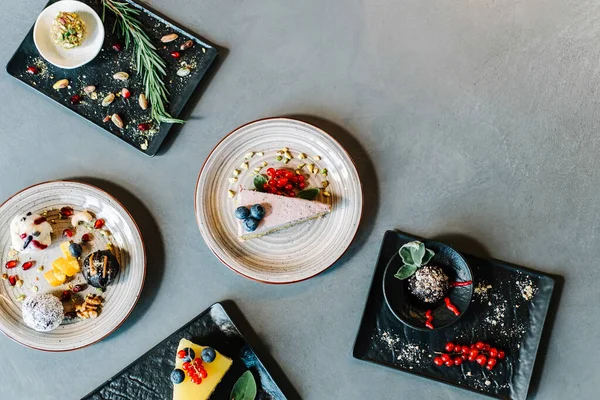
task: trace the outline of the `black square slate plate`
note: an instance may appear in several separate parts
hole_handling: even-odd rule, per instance
[[[144,112],[138,105],[138,97],[144,90],[140,75],[135,72],[131,48],[118,52],[112,49],[113,44],[124,42],[113,31],[114,16],[107,10],[105,25],[105,38],[102,50],[94,60],[83,66],[71,70],[57,68],[40,57],[33,40],[33,26],[5,68],[9,74],[46,96],[150,156],[154,156],[171,129],[173,124],[155,124],[149,132],[140,132],[137,128],[138,123],[150,121],[150,108]],[[218,50],[210,44],[153,12],[145,6],[139,5],[130,0],[121,0],[129,3],[141,11],[140,17],[146,32],[158,49],[158,53],[166,62],[166,87],[170,94],[168,108],[172,116],[177,118],[218,54]],[[101,107],[102,100],[109,92],[118,93],[125,86],[131,91],[131,97],[127,100],[118,97],[109,107]],[[103,122],[104,117],[113,113],[119,113],[126,124],[125,129],[120,129],[110,122]],[[194,65],[191,74],[185,77],[180,77],[175,74],[183,62]],[[89,85],[96,85],[98,98],[92,99],[83,94],[83,88]],[[66,77],[70,82],[69,88],[56,91],[52,87],[55,82]],[[175,32],[180,36],[175,42],[163,44],[159,40],[164,35]],[[101,0],[81,0],[93,8],[102,17]],[[111,76],[120,71],[130,73],[130,79],[126,82],[117,81]],[[180,45],[190,39],[194,41],[194,47],[183,51],[178,49]],[[33,75],[26,72],[28,66],[37,66],[41,73]],[[70,99],[75,94],[81,95],[82,101],[76,105],[71,104]],[[179,51],[181,57],[177,60],[169,54],[173,51]],[[57,1],[51,0],[45,7]]]
[[[409,328],[396,319],[387,306],[383,295],[382,284],[384,270],[388,261],[403,244],[420,238],[394,231],[387,231],[384,236],[373,280],[353,352],[354,357],[471,390],[497,398],[522,400],[526,399],[545,319],[555,286],[554,278],[525,268],[490,259],[483,259],[463,254],[473,271],[475,292],[471,304],[463,317],[452,326],[438,331],[422,332]],[[452,341],[461,345],[473,343],[479,340],[484,341],[506,352],[506,361],[500,361],[491,372],[473,362],[465,362],[461,366],[439,367],[433,364],[434,351],[444,351],[445,342]]]
[[[197,344],[213,347],[221,353],[233,360],[233,364],[213,393],[210,399],[227,399],[237,379],[248,369],[252,372],[256,380],[258,389],[257,400],[283,400],[287,398],[232,320],[221,303],[215,303],[195,318],[92,392],[83,398],[89,400],[119,400],[128,399],[163,400],[172,398],[173,386],[170,380],[170,374],[174,367],[177,346],[182,338],[186,338]]]

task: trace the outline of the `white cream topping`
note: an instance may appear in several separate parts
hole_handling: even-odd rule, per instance
[[[32,243],[35,240],[40,244],[47,247],[51,244],[51,235],[53,231],[52,226],[40,215],[31,213],[28,215],[19,215],[14,218],[10,225],[10,231],[12,244],[12,248],[20,252],[25,252],[39,251],[40,249]]]

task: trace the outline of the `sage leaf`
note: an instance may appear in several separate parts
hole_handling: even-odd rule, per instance
[[[257,387],[255,379],[253,375],[250,371],[245,371],[240,377],[235,384],[233,388],[230,396],[230,400],[254,400],[256,396],[257,392]]]
[[[422,261],[422,265],[427,265],[431,260],[433,258],[435,254],[432,250],[428,249],[426,249],[426,251],[425,256],[424,256]]]
[[[414,250],[413,255],[414,264],[417,265],[421,265],[425,264],[422,261],[425,254],[425,245],[421,242],[417,242],[418,246],[416,250]]]
[[[414,264],[414,260],[413,260],[411,248],[406,245],[405,245],[400,248],[399,253],[402,259],[405,264]]]
[[[298,192],[296,197],[308,200],[313,200],[317,197],[320,192],[320,189],[316,188],[312,188],[310,189],[306,189],[299,192]]]
[[[397,272],[394,276],[396,278],[402,280],[404,280],[410,277],[416,272],[418,268],[416,265],[404,264]]]
[[[264,185],[269,182],[268,181],[266,177],[264,175],[260,174],[256,176],[255,177],[253,181],[256,190],[260,192],[265,192]]]

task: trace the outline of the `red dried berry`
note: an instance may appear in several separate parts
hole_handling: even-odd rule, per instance
[[[442,366],[444,363],[444,361],[439,357],[435,357],[433,360],[434,364],[438,366]]]
[[[72,289],[73,292],[76,293],[80,292],[86,289],[87,285],[85,284],[76,284],[78,285],[74,285]]]
[[[32,75],[38,74],[39,72],[38,68],[34,66],[29,66],[26,71],[28,73]]]
[[[46,218],[44,217],[40,217],[36,219],[35,218],[34,223],[36,225],[38,225],[46,221]]]
[[[29,270],[34,264],[34,262],[30,261],[25,262],[22,266],[22,269],[25,270]]]
[[[74,212],[72,208],[70,207],[64,207],[60,209],[60,212],[63,217],[68,217],[72,216]]]
[[[97,219],[94,224],[94,228],[96,229],[100,229],[105,225],[105,221],[102,219]]]
[[[15,286],[17,281],[17,276],[15,275],[8,277],[9,281],[9,283],[11,286]]]
[[[70,99],[70,101],[72,105],[76,105],[80,103],[81,101],[81,96],[76,94],[77,95],[73,95]]]
[[[170,54],[172,57],[178,59],[176,58],[180,58],[180,53],[176,51],[171,52]]]
[[[131,97],[131,93],[127,88],[123,88],[121,91],[121,96],[125,99],[129,99],[127,98]]]
[[[70,238],[73,237],[74,233],[73,231],[69,229],[65,229],[63,232],[63,236]]]
[[[91,235],[87,233],[83,235],[82,234],[81,241],[83,242],[87,242],[91,241]]]
[[[5,266],[7,269],[11,269],[16,267],[18,263],[16,260],[9,260],[5,265]]]
[[[120,52],[122,49],[122,47],[120,43],[115,43],[112,45],[112,49],[115,51]]]
[[[150,128],[150,124],[148,123],[140,123],[138,126],[138,130],[143,131],[148,131]]]
[[[69,301],[71,298],[71,292],[67,290],[63,291],[61,298],[62,301]]]

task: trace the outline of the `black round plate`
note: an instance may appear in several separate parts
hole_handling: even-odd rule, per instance
[[[408,279],[400,280],[393,277],[402,265],[402,260],[397,251],[389,261],[384,272],[383,283],[383,291],[385,300],[392,313],[404,324],[414,329],[425,331],[432,330],[424,325],[426,320],[425,314],[428,309],[432,310],[434,330],[442,329],[452,324],[462,317],[470,304],[473,292],[473,285],[451,288],[448,295],[453,305],[457,307],[460,312],[458,316],[448,309],[443,300],[432,304],[424,303],[411,294],[408,288]],[[422,243],[436,253],[429,264],[441,267],[451,282],[472,281],[472,272],[467,262],[456,250],[445,244],[434,241],[426,240]]]

